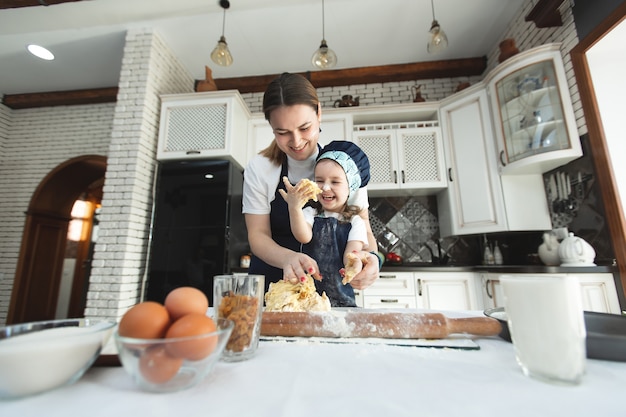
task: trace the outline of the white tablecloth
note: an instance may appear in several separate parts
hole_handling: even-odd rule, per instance
[[[309,417],[368,416],[454,417],[521,416],[626,416],[626,363],[588,360],[586,376],[580,386],[561,386],[548,384],[524,376],[515,361],[512,345],[497,338],[476,339],[481,350],[467,350],[395,346],[261,341],[256,357],[248,361],[236,363],[218,363],[212,375],[196,387],[176,393],[160,394],[140,392],[122,367],[93,368],[76,384],[47,393],[19,400],[0,402],[0,416],[90,416],[212,417],[235,416]]]

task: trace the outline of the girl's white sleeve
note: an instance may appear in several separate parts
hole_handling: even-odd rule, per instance
[[[307,223],[312,226],[314,222],[314,218],[316,214],[317,210],[312,207],[308,206],[308,207],[303,208],[303,211],[304,217]]]
[[[364,220],[358,215],[354,215],[351,219],[351,224],[352,226],[348,236],[348,241],[352,241],[357,240],[363,242],[363,249],[367,249],[368,245],[368,241],[366,228]]]

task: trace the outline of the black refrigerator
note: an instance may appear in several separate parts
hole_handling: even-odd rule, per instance
[[[145,299],[162,303],[172,289],[182,286],[192,286],[202,290],[212,303],[213,276],[231,272],[232,268],[239,267],[240,256],[249,252],[246,229],[241,210],[243,179],[242,171],[230,162],[225,160],[161,161],[157,168],[151,236],[145,292]]]

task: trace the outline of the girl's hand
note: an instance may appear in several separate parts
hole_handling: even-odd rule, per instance
[[[290,207],[300,209],[310,200],[317,200],[318,195],[310,185],[310,181],[305,179],[300,180],[295,186],[292,186],[287,177],[283,177],[283,181],[286,190],[279,189],[280,194]]]
[[[307,274],[311,275],[314,279],[321,280],[322,278],[318,271],[318,266],[315,260],[303,253],[294,253],[294,256],[287,260],[283,267],[283,279],[292,283],[304,282]]]
[[[354,289],[364,289],[370,286],[378,279],[379,273],[379,261],[378,257],[370,252],[360,251],[359,256],[363,263],[363,269],[357,274],[354,277],[350,283]]]

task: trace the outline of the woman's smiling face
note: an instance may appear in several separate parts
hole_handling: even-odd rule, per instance
[[[290,157],[296,160],[305,160],[312,156],[317,150],[320,130],[321,112],[319,109],[317,113],[309,106],[298,104],[290,106],[282,106],[277,108],[272,111],[269,121],[274,133],[276,142],[279,148]]]
[[[341,166],[335,161],[328,159],[322,159],[317,162],[315,169],[315,181],[322,191],[319,197],[319,201],[325,210],[333,212],[342,212],[347,202],[349,195],[349,186],[345,172]]]

